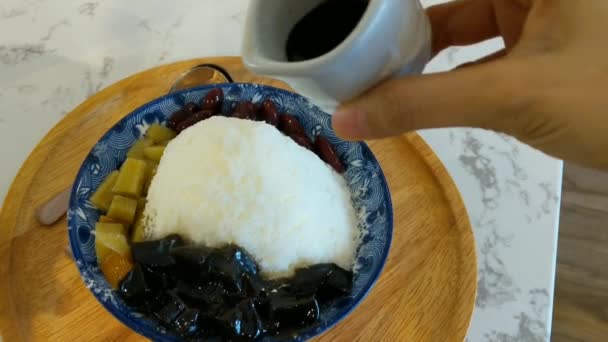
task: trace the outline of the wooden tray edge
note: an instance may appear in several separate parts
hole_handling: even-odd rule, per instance
[[[82,108],[91,105],[91,100],[87,99],[73,109],[79,114],[71,120],[62,119],[52,128],[45,135],[32,151],[17,173],[10,186],[5,199],[12,198],[7,207],[5,202],[0,209],[0,259],[0,278],[7,276],[11,258],[6,255],[10,249],[11,240],[13,239],[14,225],[17,215],[16,210],[10,210],[21,205],[28,193],[29,183],[18,182],[19,179],[33,177],[38,171],[55,145],[61,142],[66,137],[56,138],[61,132],[75,127],[74,122],[78,122],[85,112]],[[475,265],[468,270],[474,270],[474,274],[470,275],[475,281],[475,286],[465,290],[464,294],[470,298],[466,312],[473,312],[477,289],[477,263],[475,242],[470,221],[459,191],[446,169],[432,149],[416,132],[405,135],[405,139],[410,143],[421,157],[442,188],[454,216],[456,228],[472,232],[460,235],[469,240],[462,244],[471,247],[462,252],[466,255],[472,254]],[[114,87],[118,87],[130,82],[141,74],[164,66],[159,66],[154,68],[141,71],[117,82],[100,91],[99,95],[111,93]],[[8,289],[0,287],[0,291],[4,293],[0,296],[0,308],[4,313],[11,308],[11,300]],[[197,65],[201,59],[183,61],[176,63],[186,68]],[[11,322],[0,319],[0,334],[7,327],[12,325]],[[204,59],[210,61],[226,59],[226,57]],[[241,60],[237,57],[227,57],[236,60]],[[470,326],[472,315],[467,322]],[[2,336],[7,339],[11,336]]]
[[[437,182],[441,185],[443,192],[455,218],[455,225],[457,229],[466,232],[459,235],[467,240],[459,245],[468,249],[463,251],[463,255],[470,255],[470,259],[474,261],[474,266],[467,269],[472,271],[473,274],[465,274],[464,277],[472,277],[474,280],[474,286],[470,288],[466,288],[461,294],[466,298],[470,298],[466,312],[473,312],[477,298],[478,278],[477,250],[471,222],[461,194],[449,173],[437,155],[433,150],[417,132],[412,132],[405,135],[405,139],[411,144],[430,169]],[[472,313],[464,330],[468,332],[472,319]],[[463,342],[466,338],[466,334],[462,338]]]

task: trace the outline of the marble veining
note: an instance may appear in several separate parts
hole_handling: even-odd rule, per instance
[[[26,94],[35,92],[37,89],[37,87],[35,85],[31,84],[25,84],[17,87],[18,92],[21,94]]]
[[[55,31],[60,28],[64,26],[70,26],[70,25],[69,21],[65,20],[63,20],[58,23],[51,25],[48,30],[46,34],[39,40],[43,41],[47,41],[51,39]]]
[[[139,20],[138,26],[149,32],[153,33],[156,35],[161,35],[161,32],[158,30],[151,27],[147,20],[141,20],[140,22]]]
[[[246,14],[246,10],[240,10],[230,15],[229,18],[234,21],[238,23],[244,22],[243,21],[244,19]]]
[[[11,18],[20,16],[26,14],[26,12],[24,9],[18,8],[11,8],[13,9],[5,10],[3,8],[0,17],[5,19],[9,19]]]
[[[84,72],[84,76],[83,79],[84,79],[87,91],[86,92],[86,96],[87,98],[93,95],[101,90],[102,86],[102,82],[95,82],[92,77],[93,77],[91,71],[88,70]]]
[[[559,198],[554,189],[554,184],[547,182],[542,182],[538,184],[544,193],[545,197],[541,205],[542,214],[537,212],[537,218],[540,218],[540,215],[545,214],[550,214],[554,212],[555,206],[559,204]]]
[[[538,158],[537,167],[557,162],[508,136],[478,129],[425,130],[421,133],[440,156],[457,183],[465,201],[474,228],[478,257],[478,291],[475,312],[467,341],[547,341],[550,332],[551,306],[552,302],[555,246],[545,241],[554,241],[557,237],[556,221],[561,171],[559,165],[547,174],[530,164],[530,158]]]
[[[57,121],[85,99],[107,86],[136,72],[162,64],[195,57],[239,54],[248,0],[181,0],[178,5],[164,0],[113,0],[85,1],[3,0],[0,6],[0,32],[12,32],[0,36],[0,150],[3,156],[0,166],[0,199],[4,197],[12,179],[32,148]],[[420,132],[444,163],[459,189],[473,225],[478,255],[478,294],[467,342],[537,342],[550,340],[557,231],[561,183],[561,163],[505,135],[482,130],[458,128]],[[427,67],[425,72],[440,72],[477,59],[503,47],[501,39],[492,39],[470,47],[453,47],[439,54]],[[436,4],[444,0],[422,0],[423,5]]]
[[[78,13],[85,16],[93,17],[97,8],[100,4],[97,2],[86,2],[78,6]]]
[[[467,131],[464,138],[462,139],[463,151],[459,156],[459,160],[467,172],[471,173],[477,180],[482,194],[482,202],[485,209],[492,209],[496,208],[498,204],[497,199],[500,195],[501,191],[497,182],[495,168],[492,163],[491,159],[487,156],[481,154],[480,151],[483,145],[478,139],[474,137],[470,131]]]
[[[481,308],[485,308],[489,306],[499,306],[502,304],[516,300],[518,295],[521,291],[514,283],[512,278],[508,273],[507,267],[501,258],[498,247],[507,248],[511,247],[512,236],[501,236],[494,226],[483,241],[476,241],[480,244],[478,256],[478,289],[477,293],[476,306]],[[494,225],[493,221],[487,225]]]
[[[529,303],[532,308],[532,312],[520,312],[513,317],[518,322],[517,329],[514,333],[507,333],[493,330],[489,333],[484,334],[485,341],[490,342],[542,342],[548,339],[546,323],[544,319],[550,306],[550,300],[549,295],[545,289],[531,289],[527,295],[529,299]]]
[[[100,73],[99,71],[99,76],[102,78],[107,78],[110,73],[112,70],[114,64],[114,60],[112,57],[106,56],[103,59],[103,63]]]
[[[169,51],[167,50],[162,50],[159,57],[158,58],[158,62],[162,62],[166,59],[169,54]]]
[[[35,44],[30,44],[8,45],[0,45],[0,62],[6,65],[13,65],[18,63],[30,61],[33,58],[42,56],[43,54],[51,52],[51,50],[48,50],[43,43],[39,43]]]
[[[62,106],[66,98],[73,96],[73,90],[70,88],[62,86],[57,86],[53,91],[51,96],[45,99],[40,102],[41,105],[47,108],[53,109],[55,112],[55,114],[61,117],[69,112]]]

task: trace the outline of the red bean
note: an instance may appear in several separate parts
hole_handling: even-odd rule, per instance
[[[256,118],[256,121],[263,121],[262,117],[262,113],[263,107],[261,103],[258,103],[254,104],[254,110]]]
[[[267,99],[263,102],[259,112],[259,119],[273,126],[277,126],[279,121],[279,117],[278,112],[274,103],[271,100]]]
[[[208,110],[203,110],[193,114],[185,120],[178,124],[176,128],[176,132],[179,134],[180,133],[187,128],[199,122],[209,118],[213,116],[215,114],[214,113]]]
[[[217,88],[210,90],[201,102],[202,110],[210,110],[213,114],[217,114],[221,112],[222,105],[224,98],[223,90],[220,88]]]
[[[336,153],[334,148],[328,140],[325,137],[319,136],[316,139],[314,149],[318,156],[324,161],[332,167],[333,167],[336,172],[340,173],[344,172],[345,169],[343,164]]]
[[[171,115],[167,122],[166,126],[176,131],[180,123],[189,118],[192,114],[191,112],[184,108],[182,108],[176,112]]]
[[[295,135],[290,135],[290,138],[296,142],[298,144],[312,151],[313,150],[313,146],[311,140],[306,135],[294,134]]]
[[[238,104],[232,114],[232,117],[238,118],[242,119],[255,120],[255,109],[251,101],[243,101]]]
[[[278,122],[278,126],[280,131],[289,136],[296,135],[306,135],[304,129],[295,116],[288,114],[279,115]]]
[[[192,102],[190,102],[185,105],[185,109],[192,114],[197,112],[201,110],[198,105]]]

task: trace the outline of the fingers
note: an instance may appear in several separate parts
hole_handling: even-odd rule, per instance
[[[486,63],[494,61],[507,55],[507,51],[505,49],[501,49],[501,50],[471,62],[465,63],[460,65],[455,68],[457,69],[464,68],[472,66]]]
[[[515,45],[519,41],[531,4],[524,0],[515,1],[511,0],[494,0],[494,7],[496,15],[496,24],[505,42],[505,46],[509,49]]]
[[[491,38],[498,36],[500,32],[496,22],[496,18],[492,0],[458,0],[430,7],[426,10],[431,23],[433,35],[432,47],[433,55],[450,46],[459,45],[470,45]]]
[[[479,60],[462,66],[454,71],[422,76],[413,76],[383,83],[359,97],[342,105],[332,118],[334,129],[343,139],[358,140],[387,137],[418,129],[462,126],[488,128],[510,133],[514,126],[513,120],[518,121],[534,101],[530,96],[516,91],[525,83],[521,77],[512,77],[520,71],[505,59],[495,61],[507,54],[505,49]],[[457,0],[427,9],[433,31],[433,54],[453,45],[469,45],[504,34],[508,50],[518,39],[530,5],[529,0]],[[498,23],[497,18],[503,14],[510,14],[502,19]]]
[[[479,65],[444,73],[409,77],[385,82],[361,96],[341,106],[333,117],[333,128],[338,135],[347,140],[359,140],[380,138],[397,135],[417,129],[448,127],[470,127],[495,128],[504,131],[506,114],[515,109],[523,115],[526,99],[514,96],[511,90],[520,87],[501,81],[507,79],[506,75],[514,73],[507,64],[500,61],[493,63]]]
[[[427,10],[432,28],[433,36],[432,49],[433,55],[450,46],[459,45],[470,45],[493,37],[502,36],[508,50],[518,42],[532,4],[532,0],[458,0],[430,7]]]

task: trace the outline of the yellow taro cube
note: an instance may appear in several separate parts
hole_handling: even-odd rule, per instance
[[[128,225],[133,224],[137,210],[137,200],[129,198],[123,196],[115,195],[110,205],[107,215],[110,218]]]
[[[159,124],[152,124],[148,129],[146,133],[146,138],[147,138],[153,141],[157,144],[162,143],[168,141],[172,139],[177,135],[174,131],[167,127]]]
[[[122,224],[116,223],[105,222],[101,222],[101,217],[100,222],[96,223],[95,234],[101,233],[102,235],[107,234],[118,234],[125,235],[125,230]],[[111,253],[112,249],[105,245],[104,245],[102,240],[96,237],[95,243],[95,247],[98,263],[102,263],[107,256]]]
[[[144,153],[145,157],[151,161],[158,163],[161,159],[165,149],[165,146],[151,146],[153,147],[148,147],[144,149]]]
[[[155,143],[150,139],[144,138],[136,141],[132,147],[131,147],[127,153],[127,157],[138,159],[144,159],[144,149],[153,145]]]
[[[117,180],[119,175],[119,171],[114,171],[110,173],[100,185],[95,192],[90,198],[90,202],[96,207],[104,212],[108,210],[113,197],[112,190]]]
[[[117,180],[112,189],[112,192],[117,195],[121,195],[134,198],[140,197],[142,193],[145,178],[146,162],[142,160],[131,158],[128,157],[120,169]]]

